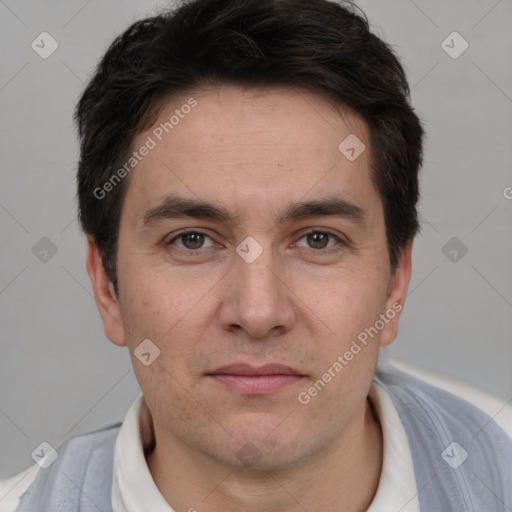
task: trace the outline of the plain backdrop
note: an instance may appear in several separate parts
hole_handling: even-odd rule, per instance
[[[115,36],[135,20],[155,13],[165,2],[122,0],[0,0],[0,229],[0,479],[34,464],[30,454],[43,440],[55,447],[67,438],[121,419],[139,392],[126,348],[117,348],[105,338],[85,267],[86,244],[76,222],[75,175],[78,145],[71,112],[96,63]],[[366,13],[375,32],[389,42],[403,59],[412,90],[412,102],[427,131],[424,165],[421,176],[422,197],[420,208],[423,230],[414,243],[412,279],[398,338],[380,356],[400,359],[424,368],[474,385],[507,400],[512,398],[512,96],[511,37],[512,7],[511,0],[361,0],[358,4]],[[59,46],[46,60],[31,47],[47,31]],[[41,247],[48,251],[41,262]]]

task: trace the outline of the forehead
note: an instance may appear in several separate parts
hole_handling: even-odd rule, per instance
[[[164,103],[154,124],[134,138],[132,149],[136,151],[145,146],[151,146],[131,174],[126,198],[131,206],[130,210],[152,208],[168,194],[219,201],[240,209],[259,201],[267,205],[283,204],[309,196],[331,195],[336,191],[355,202],[370,196],[378,200],[370,175],[370,157],[369,132],[365,122],[352,112],[317,95],[301,90],[279,88],[275,89],[243,89],[233,86],[224,86],[194,91],[169,99]]]

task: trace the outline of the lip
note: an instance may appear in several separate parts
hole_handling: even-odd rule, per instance
[[[298,382],[306,377],[298,371],[288,366],[279,364],[269,364],[259,367],[254,367],[248,364],[231,364],[233,365],[224,366],[208,373],[207,376],[211,378],[216,382],[231,390],[247,395],[260,395],[273,393]]]
[[[233,364],[221,367],[207,374],[212,375],[220,375],[218,374],[233,375],[254,376],[261,375],[302,375],[299,371],[285,365],[279,364],[268,364],[258,367],[251,366],[250,364],[244,363],[237,364]]]

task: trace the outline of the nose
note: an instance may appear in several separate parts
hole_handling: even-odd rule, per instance
[[[296,308],[294,302],[297,298],[293,291],[290,271],[270,247],[266,248],[261,247],[261,253],[254,259],[245,257],[243,252],[235,254],[233,264],[230,271],[222,281],[220,321],[223,329],[234,332],[244,330],[248,337],[253,340],[264,339],[285,333],[291,329],[296,319]],[[249,249],[254,251],[254,246]]]

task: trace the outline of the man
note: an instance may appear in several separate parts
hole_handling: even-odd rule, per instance
[[[81,142],[78,182],[80,222],[88,238],[87,268],[107,338],[116,345],[128,347],[142,392],[122,423],[69,440],[58,449],[59,456],[48,469],[33,468],[10,506],[12,510],[191,511],[489,511],[512,510],[512,441],[503,418],[489,415],[495,403],[486,400],[479,406],[397,369],[376,369],[379,349],[395,339],[410,277],[412,241],[417,231],[418,172],[421,165],[423,128],[408,101],[408,88],[403,69],[390,47],[369,32],[366,20],[352,5],[320,0],[193,0],[177,9],[134,24],[110,46],[75,110]]]

